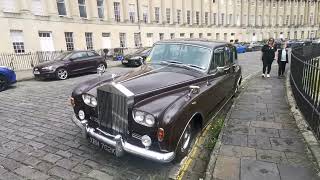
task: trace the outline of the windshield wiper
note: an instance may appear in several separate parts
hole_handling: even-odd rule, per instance
[[[205,68],[203,67],[192,64],[185,64],[188,66],[196,68],[203,70],[205,70]]]
[[[184,64],[181,62],[172,60],[169,60],[165,61],[161,61],[161,63],[166,63],[166,64],[170,63],[177,64]]]

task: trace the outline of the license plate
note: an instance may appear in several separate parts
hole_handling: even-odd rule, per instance
[[[34,74],[40,74],[40,72],[38,71],[34,71]]]
[[[106,151],[115,155],[116,154],[115,152],[115,148],[108,145],[99,141],[96,139],[92,137],[89,137],[90,144],[91,143],[96,146],[97,146]]]
[[[123,63],[128,63],[128,61],[127,60],[123,60]]]

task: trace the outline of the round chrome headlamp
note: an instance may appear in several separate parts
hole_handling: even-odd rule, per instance
[[[83,94],[82,96],[83,102],[87,105],[92,107],[96,107],[97,105],[97,99],[93,96],[89,94]]]
[[[145,120],[146,124],[150,125],[148,126],[153,126],[155,124],[155,120],[154,116],[153,116],[149,114],[145,116]]]
[[[80,120],[84,120],[85,118],[85,114],[83,110],[79,110],[78,115],[78,116]]]
[[[145,135],[141,137],[141,141],[143,145],[147,148],[151,146],[152,142],[151,138],[147,135]]]
[[[149,127],[153,127],[155,124],[155,117],[151,114],[141,111],[137,110],[134,110],[132,114],[133,114],[133,119],[134,119],[136,123]]]

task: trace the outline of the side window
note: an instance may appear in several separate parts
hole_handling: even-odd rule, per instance
[[[223,66],[229,65],[233,63],[233,59],[234,55],[233,54],[233,50],[229,47],[225,47],[224,50],[224,57],[225,65]]]
[[[88,56],[86,52],[78,52],[74,54],[69,58],[71,58],[77,60],[77,59],[84,58]]]
[[[90,57],[97,56],[94,52],[87,52],[88,56]]]
[[[225,61],[224,48],[218,48],[216,49],[215,49],[212,62],[211,63],[210,68],[210,72],[215,72],[215,71],[217,67],[221,67],[225,66]]]

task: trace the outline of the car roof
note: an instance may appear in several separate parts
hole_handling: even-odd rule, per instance
[[[170,43],[185,44],[196,45],[206,47],[212,49],[216,49],[214,48],[220,47],[224,45],[231,44],[226,42],[220,41],[211,40],[205,39],[196,39],[186,38],[184,39],[173,39],[160,41],[154,44]]]

